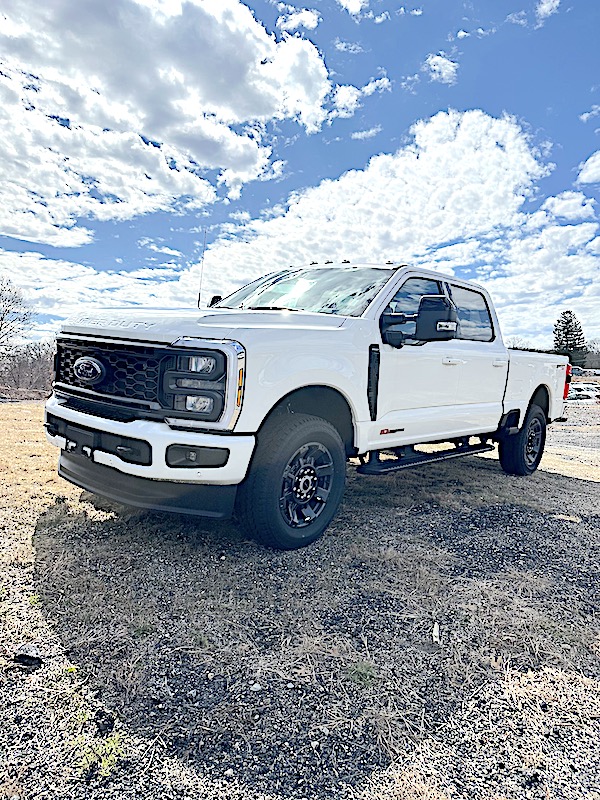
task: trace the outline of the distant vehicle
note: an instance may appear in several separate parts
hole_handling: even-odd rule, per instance
[[[596,383],[580,382],[575,383],[571,383],[566,401],[570,403],[576,401],[586,401],[591,402],[600,401],[600,384]]]
[[[292,550],[317,540],[332,520],[342,498],[348,457],[359,457],[358,473],[371,476],[490,450],[498,442],[501,467],[512,475],[529,475],[538,467],[543,454],[547,424],[561,417],[571,371],[566,356],[506,349],[490,295],[478,285],[426,270],[404,267],[341,264],[336,266],[293,268],[257,280],[204,310],[156,310],[145,308],[80,314],[65,323],[58,338],[54,392],[46,407],[45,427],[49,441],[60,448],[59,474],[74,484],[128,505],[220,518],[236,513],[246,531],[269,546]],[[431,453],[414,449],[418,444],[448,442],[448,446]]]

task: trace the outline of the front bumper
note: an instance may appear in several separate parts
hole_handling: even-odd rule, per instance
[[[74,484],[88,491],[127,505],[159,511],[176,512],[192,515],[220,519],[229,518],[232,514],[237,491],[237,485],[204,485],[167,481],[160,481],[124,474],[114,469],[92,461],[88,458],[80,455],[75,455],[62,451],[59,462],[59,475]]]
[[[93,448],[85,460],[91,464],[110,468],[118,474],[140,478],[155,482],[172,482],[200,486],[235,486],[243,481],[246,476],[255,445],[255,437],[251,435],[239,435],[173,430],[165,423],[148,420],[138,420],[131,422],[123,422],[90,415],[64,407],[63,403],[53,395],[46,404],[46,413],[74,425],[127,439],[141,440],[150,444],[152,452],[150,464],[130,463],[116,454]],[[221,448],[230,451],[226,465],[217,467],[181,467],[168,465],[166,453],[171,444],[192,447]],[[53,435],[47,431],[47,441],[63,450],[61,462],[65,462],[65,455],[82,457],[80,453],[66,453],[67,439],[60,435]],[[99,486],[95,491],[100,494],[105,494]]]

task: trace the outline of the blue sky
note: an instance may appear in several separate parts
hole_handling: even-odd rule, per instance
[[[63,317],[85,306],[195,306],[198,291],[201,253],[206,239],[202,298],[229,291],[258,275],[293,264],[330,260],[413,262],[477,280],[492,290],[506,335],[521,336],[538,345],[551,344],[552,323],[568,307],[580,317],[587,338],[600,338],[598,195],[600,187],[600,5],[590,0],[498,0],[483,2],[425,0],[420,4],[373,0],[316,0],[307,3],[225,0],[72,0],[41,5],[33,0],[4,0],[0,30],[0,110],[3,156],[0,162],[0,271],[19,285],[39,313],[37,335],[49,335]]]

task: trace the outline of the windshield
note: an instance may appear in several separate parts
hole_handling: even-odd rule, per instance
[[[304,268],[271,275],[249,284],[216,304],[216,307],[227,308],[275,310],[281,309],[338,314],[344,316],[360,316],[379,291],[394,274],[394,268],[387,269],[371,267],[333,267],[331,268]]]

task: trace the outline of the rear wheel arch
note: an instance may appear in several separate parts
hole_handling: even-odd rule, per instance
[[[549,421],[550,409],[550,396],[548,388],[544,385],[540,385],[534,393],[530,401],[525,417],[526,417],[533,405],[535,405],[542,409],[548,421]]]

